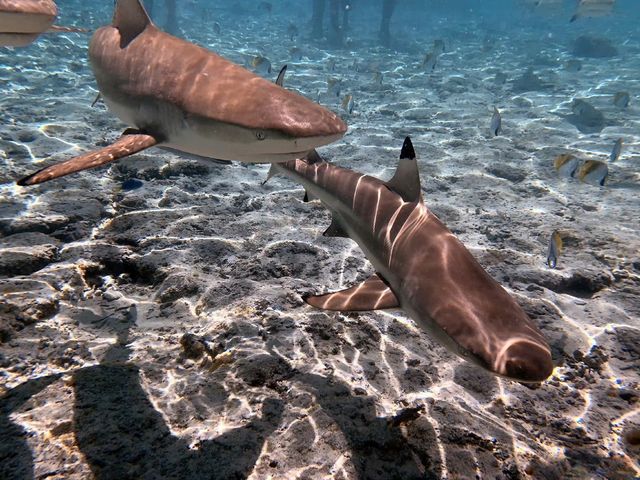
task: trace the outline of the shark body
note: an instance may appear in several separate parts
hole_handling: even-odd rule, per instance
[[[360,284],[342,291],[307,297],[305,301],[315,307],[332,310],[353,311],[400,308],[452,351],[496,374],[523,382],[541,382],[551,374],[553,367],[549,346],[541,333],[518,304],[496,281],[492,279],[457,238],[423,203],[415,153],[408,137],[403,146],[400,163],[394,177],[387,182],[327,163],[315,155],[310,155],[310,160],[298,160],[272,165],[272,173],[281,173],[304,186],[309,196],[319,199],[332,212],[333,220],[325,235],[348,237],[356,241],[377,271],[374,276]]]
[[[41,34],[49,30],[52,26],[57,14],[57,8],[55,4],[52,0],[0,0],[0,46],[11,46],[16,47],[25,46],[31,43]]]
[[[268,81],[210,51],[161,31],[151,21],[139,0],[117,0],[113,23],[95,31],[89,47],[89,59],[102,97],[109,110],[131,127],[115,144],[42,170],[19,181],[19,185],[30,185],[111,162],[155,145],[163,146],[198,156],[222,160],[235,160],[247,162],[281,162],[304,156],[316,147],[330,143],[342,137],[346,131],[346,125],[338,116],[308,99]]]
[[[86,30],[77,28],[56,26],[53,25],[58,12],[55,2],[51,0],[0,0],[0,47],[24,47],[35,41],[44,32],[86,32]]]

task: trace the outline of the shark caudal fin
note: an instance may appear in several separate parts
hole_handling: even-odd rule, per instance
[[[309,296],[303,299],[305,302],[314,307],[328,310],[341,311],[369,311],[373,310],[399,308],[399,303],[395,295],[387,284],[378,273],[373,276],[361,283],[350,288],[344,290],[317,296]]]
[[[398,165],[393,177],[385,183],[388,187],[400,195],[405,202],[417,202],[422,200],[421,187],[416,157],[415,152],[410,137],[406,137],[403,144]]]
[[[117,0],[112,23],[119,31],[121,36],[121,47],[124,48],[140,34],[143,32],[148,25],[152,25],[152,22],[140,0]]]
[[[47,167],[19,180],[17,184],[21,186],[26,186],[38,184],[76,172],[93,168],[113,162],[156,145],[158,141],[155,137],[133,130],[127,130],[115,143],[96,151],[88,153],[54,165]]]

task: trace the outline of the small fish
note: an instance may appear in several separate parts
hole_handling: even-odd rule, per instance
[[[382,85],[383,78],[383,74],[379,71],[375,71],[377,72],[374,72],[372,80],[375,85]]]
[[[220,35],[221,33],[221,29],[220,25],[216,22],[214,22],[212,27],[214,32],[216,35]]]
[[[579,0],[575,14],[571,17],[570,22],[574,22],[578,19],[588,17],[600,17],[609,15],[612,11],[615,1],[616,0]]]
[[[498,136],[502,131],[501,122],[501,115],[497,108],[494,105],[494,111],[491,119],[491,123],[490,125],[491,131],[494,136]]]
[[[630,96],[628,92],[617,92],[614,96],[613,101],[614,105],[620,108],[627,108],[630,102]]]
[[[142,187],[143,186],[143,182],[139,180],[134,178],[130,178],[122,183],[121,186],[121,190],[124,191],[131,191]]]
[[[272,70],[271,63],[268,59],[262,56],[258,55],[253,58],[251,62],[251,66],[253,67],[256,72],[263,75],[270,74]]]
[[[299,34],[299,32],[297,26],[293,23],[289,23],[288,27],[287,28],[287,34],[291,41],[294,41],[295,39]]]
[[[620,156],[622,150],[623,142],[623,138],[618,138],[614,144],[613,150],[612,151],[610,155],[610,162],[614,162],[618,160]]]
[[[597,185],[604,186],[608,173],[608,167],[606,163],[596,160],[587,160],[580,168],[577,174],[578,178],[583,182]]]
[[[437,62],[438,57],[434,52],[431,52],[427,53],[423,62],[423,66],[427,72],[433,72],[435,69]]]
[[[554,167],[558,172],[561,177],[573,177],[575,174],[578,167],[579,161],[575,156],[571,154],[565,153],[557,156],[554,161]]]
[[[292,61],[298,62],[302,60],[302,50],[298,47],[294,47],[290,49],[289,54],[291,58]]]
[[[435,39],[434,42],[432,51],[435,55],[439,56],[445,52],[445,45],[444,40],[440,39]]]
[[[340,97],[341,87],[341,80],[336,78],[330,77],[327,80],[328,89],[327,90],[328,95],[338,97]]]
[[[562,250],[563,246],[563,242],[559,232],[556,230],[554,230],[550,237],[549,242],[548,249],[547,264],[550,268],[555,269],[557,265],[558,258]]]
[[[269,2],[264,1],[259,3],[258,8],[259,11],[263,11],[268,13],[271,14],[273,9],[273,5]]]
[[[327,70],[331,72],[335,71],[336,66],[336,62],[335,58],[330,58],[327,62]]]
[[[287,69],[287,65],[285,64],[281,69],[279,73],[275,82],[277,86],[284,87],[284,79]]]
[[[348,93],[343,99],[342,104],[342,108],[350,114],[353,112],[354,104],[354,100],[352,95]]]
[[[565,64],[565,69],[570,72],[578,72],[582,70],[582,62],[578,60],[574,59],[570,59],[572,60],[568,60]]]

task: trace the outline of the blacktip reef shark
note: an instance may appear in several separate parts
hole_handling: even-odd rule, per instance
[[[139,0],[117,0],[112,24],[96,30],[89,47],[89,59],[101,94],[108,108],[130,128],[112,145],[43,169],[18,181],[18,185],[33,185],[75,172],[106,164],[157,145],[208,158],[249,162],[278,162],[301,158],[316,147],[336,141],[343,136],[347,128],[344,122],[335,114],[306,98],[272,83],[205,49],[161,31],[153,24]]]
[[[54,0],[0,0],[0,47],[21,47],[29,45],[37,39],[40,34],[47,32],[86,32],[87,30],[79,28],[55,26],[53,24],[58,12]]]
[[[361,311],[400,308],[453,352],[495,374],[522,382],[542,382],[552,373],[553,365],[549,346],[541,333],[514,299],[487,273],[458,239],[423,203],[417,163],[411,140],[407,136],[402,147],[399,165],[392,179],[388,182],[329,164],[313,152],[307,158],[272,165],[270,175],[281,173],[304,186],[309,198],[317,198],[331,211],[333,220],[324,235],[348,237],[356,241],[377,272],[367,280],[346,290],[304,298],[307,303],[318,308],[341,311]]]

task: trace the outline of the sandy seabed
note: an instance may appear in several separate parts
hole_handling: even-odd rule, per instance
[[[302,188],[277,176],[262,186],[269,166],[198,162],[154,148],[101,170],[85,172],[31,188],[15,187],[15,180],[45,165],[113,141],[124,127],[102,107],[90,108],[96,88],[86,60],[87,38],[73,33],[46,37],[27,49],[0,51],[0,158],[0,479],[242,478],[432,479],[633,479],[640,475],[640,162],[639,70],[640,38],[623,29],[606,32],[620,53],[608,59],[583,58],[580,72],[565,68],[574,38],[594,28],[586,22],[540,41],[540,31],[522,25],[517,43],[472,21],[434,24],[429,36],[396,32],[397,51],[355,40],[352,47],[333,51],[301,39],[285,39],[287,21],[279,16],[235,26],[232,14],[219,17],[223,38],[204,32],[191,38],[242,64],[261,51],[276,65],[290,64],[285,85],[339,112],[350,126],[346,138],[320,151],[337,164],[384,178],[392,175],[404,136],[410,134],[418,154],[425,201],[474,254],[489,273],[514,295],[551,343],[556,369],[550,379],[536,389],[496,378],[450,354],[399,311],[346,314],[318,311],[304,304],[300,295],[346,287],[373,273],[354,241],[321,237],[331,215],[317,202],[304,203]],[[555,155],[570,151],[582,158],[606,160],[617,137],[626,139],[621,159],[612,165],[605,188],[558,177],[552,166]],[[584,97],[604,114],[607,123],[599,133],[581,133],[572,122],[571,99]],[[554,229],[561,230],[566,245],[555,271],[546,266],[547,241]],[[433,73],[426,74],[421,64],[426,47],[439,37],[448,45]],[[326,90],[328,76],[341,79],[341,95],[354,94],[355,108],[349,115]],[[488,132],[493,104],[503,112],[503,134],[495,138]],[[530,66],[544,84],[524,92],[517,82]],[[611,103],[616,91],[631,92],[631,105],[622,110]],[[135,177],[143,187],[124,191],[122,184]],[[289,61],[294,44],[302,50],[302,61]]]

